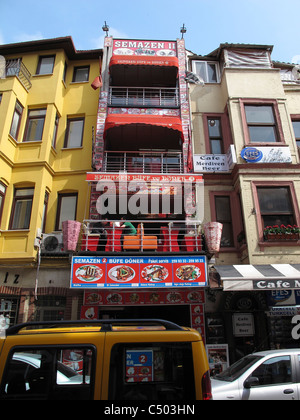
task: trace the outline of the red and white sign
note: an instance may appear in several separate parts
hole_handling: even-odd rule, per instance
[[[144,40],[135,40],[115,39],[113,42],[113,55],[125,55],[152,56],[156,56],[154,55],[165,57],[172,56],[176,56],[177,54],[176,42],[172,41],[166,41]]]

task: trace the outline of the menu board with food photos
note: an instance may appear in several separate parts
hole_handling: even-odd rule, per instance
[[[138,290],[124,291],[125,290],[111,291],[106,290],[104,291],[85,291],[84,298],[84,308],[93,308],[101,306],[108,306],[127,305],[131,306],[140,305],[163,305],[167,304],[174,305],[187,304],[194,305],[193,310],[194,310],[193,315],[198,320],[197,316],[201,313],[205,298],[204,290],[188,289],[152,289],[148,291],[144,290],[142,291]],[[89,317],[94,316],[95,310],[88,311]]]
[[[186,257],[132,257],[118,258],[110,257],[106,258],[88,257],[73,257],[72,261],[71,278],[71,288],[92,289],[124,289],[133,288],[137,289],[150,288],[160,288],[203,287],[207,285],[207,281],[206,256],[188,256]]]

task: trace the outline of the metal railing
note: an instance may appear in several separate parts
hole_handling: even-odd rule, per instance
[[[181,221],[153,220],[149,219],[145,220],[130,220],[131,225],[128,226],[124,220],[84,220],[83,225],[83,232],[79,250],[92,253],[99,252],[107,253],[106,252],[118,253],[123,252],[144,252],[148,251],[166,253],[191,253],[203,251],[203,242],[201,232],[201,225],[196,223]]]
[[[146,107],[173,108],[179,107],[179,92],[178,88],[164,88],[134,87],[110,87],[109,89],[108,106],[113,106]]]
[[[18,77],[18,78],[24,87],[28,90],[32,87],[31,80],[30,82],[31,74],[24,64],[23,64],[21,59],[12,59],[6,61],[6,77],[14,76]]]
[[[104,172],[114,172],[125,171],[135,173],[184,173],[182,152],[151,152],[153,151],[145,152],[124,152],[120,151],[116,152],[112,151],[106,151],[104,157],[104,163],[103,168]]]

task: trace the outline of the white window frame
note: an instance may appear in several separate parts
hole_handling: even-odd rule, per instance
[[[197,65],[195,64],[200,63],[205,64],[205,77],[204,82],[207,83],[211,83],[213,84],[220,83],[220,70],[219,63],[215,61],[207,61],[197,60],[193,60],[192,63],[192,71],[200,77],[202,77],[201,75],[197,73]],[[213,65],[215,65],[216,71],[216,75],[217,81],[209,81],[208,74],[208,64]]]

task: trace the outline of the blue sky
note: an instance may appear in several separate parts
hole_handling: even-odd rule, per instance
[[[186,48],[202,56],[218,48],[220,43],[245,43],[274,45],[273,60],[300,63],[299,21],[300,11],[300,0],[294,0],[131,0],[10,0],[0,0],[0,44],[68,36],[72,36],[76,49],[91,49],[103,47],[103,36],[102,27],[105,19],[110,27],[110,34],[117,38],[150,39],[157,40],[161,39],[172,40],[181,36],[180,28],[184,22],[188,30],[185,36]]]

